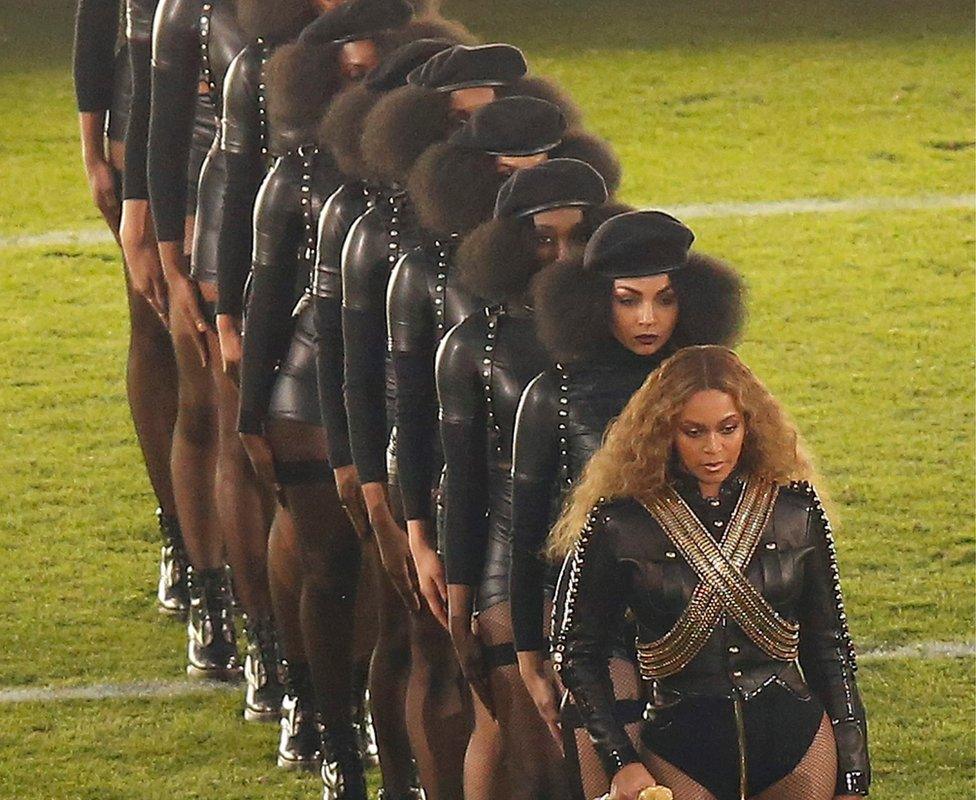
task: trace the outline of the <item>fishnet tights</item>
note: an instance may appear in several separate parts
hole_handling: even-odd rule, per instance
[[[492,669],[490,676],[490,686],[502,737],[504,765],[511,782],[509,797],[513,800],[557,800],[568,796],[569,790],[565,767],[559,749],[538,712],[521,678],[517,663]],[[486,646],[513,643],[513,636],[509,603],[502,602],[478,614],[479,635]]]
[[[588,733],[585,728],[577,728],[574,733],[578,758],[582,795],[587,800],[600,797],[610,791],[610,779]],[[626,659],[614,658],[609,663],[609,671],[616,699],[636,700],[641,697],[640,681],[634,664]],[[624,727],[635,747],[640,745],[640,721]]]
[[[772,786],[754,796],[749,800],[833,800],[835,787],[837,763],[836,745],[829,719],[825,715],[809,749],[791,773],[785,776]],[[673,765],[643,748],[642,757],[655,779],[672,790],[675,800],[721,800]]]

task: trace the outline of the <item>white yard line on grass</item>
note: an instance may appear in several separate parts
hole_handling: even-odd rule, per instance
[[[60,687],[29,687],[0,689],[0,705],[29,702],[63,702],[77,700],[94,700],[176,698],[197,694],[218,691],[228,692],[241,691],[241,684],[209,682],[178,681],[174,680]],[[956,658],[968,658],[976,656],[976,643],[931,641],[891,648],[884,648],[864,652],[859,657],[859,661],[865,663],[898,660],[926,660]]]
[[[775,201],[706,203],[671,206],[666,209],[680,218],[758,217],[780,215],[847,212],[940,210],[947,209],[970,209],[976,207],[976,199],[971,195],[927,195],[908,197],[866,197],[835,200],[813,198]],[[36,234],[0,236],[0,249],[40,246],[68,246],[106,244],[115,241],[110,233],[102,227],[76,230],[57,230]]]

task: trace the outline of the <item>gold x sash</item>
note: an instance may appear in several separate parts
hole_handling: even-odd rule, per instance
[[[642,503],[699,577],[700,582],[694,591],[690,602],[673,627],[666,635],[651,643],[638,643],[638,657],[642,675],[647,679],[661,678],[676,674],[686,667],[705,644],[723,614],[728,614],[755,644],[774,659],[789,661],[797,657],[800,630],[797,625],[780,617],[761,594],[747,580],[743,571],[751,559],[770,517],[779,489],[773,482],[750,479],[745,486],[721,542],[716,542],[680,496],[670,488],[661,497]]]

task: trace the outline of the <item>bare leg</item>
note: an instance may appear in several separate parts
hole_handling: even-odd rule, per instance
[[[214,501],[214,480],[218,434],[218,413],[212,377],[208,368],[201,366],[194,342],[195,331],[191,320],[174,310],[170,318],[170,326],[179,373],[179,404],[172,449],[171,468],[176,505],[190,562],[196,570],[221,568],[224,564],[223,543]]]
[[[301,576],[301,556],[293,522],[287,510],[279,506],[270,531],[268,554],[268,568],[270,589],[279,641],[285,659],[294,664],[306,664],[306,657],[300,624]]]
[[[450,800],[464,796],[463,780],[465,752],[473,725],[473,712],[470,693],[462,675],[449,635],[425,607],[421,614],[411,615],[411,671],[407,694],[407,727],[421,783],[429,800]]]
[[[215,477],[215,501],[221,524],[227,560],[232,569],[236,598],[251,619],[261,619],[269,616],[271,609],[267,562],[269,530],[272,516],[273,502],[269,488],[261,483],[254,471],[237,433],[238,388],[223,371],[217,334],[208,331],[207,342],[218,410],[219,430]]]
[[[353,691],[355,599],[363,549],[340,503],[331,472],[327,465],[324,431],[319,427],[283,420],[271,420],[268,426],[268,435],[279,469],[288,507],[293,519],[301,553],[302,570],[300,612],[301,627],[315,691],[316,703],[327,729],[348,729],[352,723],[350,701]],[[293,465],[303,465],[303,475],[283,476]]]
[[[406,727],[406,694],[410,668],[409,615],[380,562],[378,553],[374,552],[369,564],[372,574],[374,595],[377,599],[379,628],[369,670],[369,682],[372,714],[379,753],[384,790],[389,797],[401,797],[415,784],[415,778],[411,749]]]
[[[172,441],[177,411],[178,379],[172,341],[163,323],[145,300],[133,291],[125,269],[126,291],[130,322],[126,377],[127,396],[137,438],[144,458],[151,487],[164,514],[172,517],[176,511],[170,467]],[[113,167],[121,173],[124,165],[124,142],[109,142],[109,153]]]

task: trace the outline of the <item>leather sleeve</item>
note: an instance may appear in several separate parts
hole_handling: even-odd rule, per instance
[[[559,445],[558,426],[558,388],[550,372],[544,372],[530,383],[523,394],[516,417],[513,458],[512,519],[512,564],[510,576],[510,598],[515,642],[517,651],[540,651],[544,648],[545,632],[542,626],[544,604],[546,564],[541,552],[549,531],[552,495],[558,484]]]
[[[255,212],[255,236],[251,288],[245,317],[238,430],[244,433],[260,433],[266,417],[277,365],[286,354],[293,326],[291,317],[297,268],[297,251],[304,230],[300,199],[301,165],[292,158],[281,157],[266,177],[258,194]]]
[[[638,762],[639,758],[624,728],[614,716],[614,695],[608,667],[613,642],[618,640],[626,609],[628,578],[613,552],[612,539],[605,510],[598,506],[591,513],[580,539],[564,563],[558,583],[553,621],[553,665],[573,697],[592,740],[610,777],[627,764]]]
[[[436,355],[436,381],[440,412],[440,430],[446,469],[443,500],[445,508],[443,533],[444,537],[446,578],[449,584],[475,586],[480,582],[488,538],[488,499],[487,430],[482,383],[479,372],[485,332],[483,316],[474,315],[453,328],[443,339]]]
[[[800,636],[800,663],[807,683],[821,700],[832,723],[838,751],[838,772],[836,794],[867,794],[871,776],[867,739],[866,713],[857,687],[855,654],[846,621],[835,548],[829,522],[817,496],[811,487],[810,494],[811,505],[808,527],[809,540],[814,549],[807,561],[799,610]]]
[[[75,22],[73,60],[74,83],[78,110],[83,113],[106,111],[111,108],[114,90],[115,48],[118,34],[119,12],[119,0],[78,0]]]
[[[128,47],[133,82],[130,115],[125,140],[125,158],[123,178],[123,198],[145,200],[149,198],[147,174],[147,151],[150,108],[151,76],[151,41],[146,39],[130,39]]]
[[[223,214],[220,219],[217,270],[218,297],[216,310],[218,314],[241,315],[244,287],[249,270],[253,236],[253,219],[256,195],[265,174],[265,158],[257,90],[261,80],[261,45],[253,42],[233,59],[224,80],[223,89],[224,104],[221,125],[221,146],[226,160],[226,176],[222,193]]]
[[[359,188],[348,184],[339,187],[327,200],[320,213],[318,229],[317,253],[313,277],[314,322],[318,344],[317,355],[317,377],[323,421],[326,430],[329,462],[334,469],[353,464],[343,386],[344,378],[344,345],[342,327],[341,255],[344,241],[353,223],[366,209],[365,199]]]
[[[148,144],[148,178],[149,192],[158,242],[183,241],[186,209],[187,175],[195,109],[198,97],[197,86],[200,71],[199,12],[200,3],[195,0],[160,0],[155,17],[153,34],[151,104]]]
[[[434,365],[437,335],[427,284],[426,262],[422,250],[414,250],[400,259],[391,277],[387,298],[387,315],[394,369],[396,377],[395,418],[397,433],[397,469],[406,520],[430,520],[433,516],[431,491],[434,477],[432,472],[436,458],[437,410],[435,371]]]
[[[342,326],[344,346],[344,392],[352,456],[362,483],[386,482],[386,452],[389,431],[385,404],[387,339],[385,309],[385,297],[388,269],[385,227],[378,214],[373,209],[359,218],[352,226],[344,244],[342,256]]]

